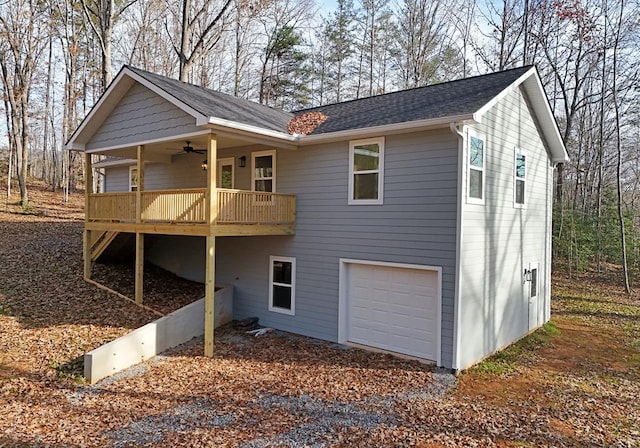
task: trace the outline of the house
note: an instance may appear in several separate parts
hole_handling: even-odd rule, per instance
[[[205,354],[213,355],[213,283],[233,284],[235,319],[257,316],[267,326],[330,341],[366,346],[434,361],[437,365],[454,370],[466,368],[545,323],[550,317],[552,184],[554,165],[569,160],[535,67],[526,67],[289,113],[125,66],[66,144],[69,149],[84,151],[87,174],[92,175],[92,155],[109,156],[98,165],[105,173],[104,193],[87,193],[84,240],[85,278],[90,279],[92,260],[120,234],[136,240],[136,301],[143,301],[142,268],[145,259],[185,277],[205,282]]]

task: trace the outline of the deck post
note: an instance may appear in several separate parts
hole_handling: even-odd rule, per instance
[[[205,290],[205,317],[204,354],[207,357],[213,357],[214,353],[214,306],[215,284],[215,235],[213,232],[213,227],[217,220],[217,181],[216,177],[217,171],[217,141],[215,135],[210,135],[207,144],[207,157],[208,165],[207,176],[206,211],[209,230],[206,239],[206,257]]]
[[[83,237],[83,263],[84,279],[90,279],[91,275],[91,231],[87,229],[87,224],[89,220],[90,208],[90,196],[89,196],[93,189],[93,177],[91,159],[91,154],[85,152],[85,225]]]
[[[135,302],[139,304],[143,304],[143,291],[144,269],[144,233],[136,232],[135,279]],[[137,176],[138,176],[136,188],[136,223],[139,224],[142,222],[142,192],[144,189],[144,165],[143,161],[144,153],[144,146],[138,144],[137,149]]]

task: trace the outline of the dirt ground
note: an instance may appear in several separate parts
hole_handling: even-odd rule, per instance
[[[0,208],[0,447],[61,447],[200,446],[258,447],[408,446],[427,447],[464,446],[536,447],[541,446],[600,446],[633,447],[640,444],[640,295],[628,297],[608,280],[590,274],[571,279],[554,275],[552,324],[456,378],[431,366],[279,332],[258,339],[229,328],[217,332],[215,358],[204,358],[201,340],[163,355],[94,386],[85,385],[81,376],[83,353],[154,319],[156,315],[85,283],[82,279],[81,241],[83,196],[73,194],[70,203],[63,203],[61,193],[52,194],[35,184],[31,193],[33,205],[26,213],[11,202]],[[146,274],[145,290],[149,306],[165,313],[201,296],[201,285],[183,281],[151,268]],[[97,274],[112,287],[127,295],[132,289],[131,266],[96,266]]]

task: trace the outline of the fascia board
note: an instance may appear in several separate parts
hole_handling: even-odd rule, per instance
[[[299,136],[299,145],[303,146],[322,143],[329,142],[382,135],[388,135],[420,130],[425,129],[432,129],[444,127],[449,127],[452,122],[458,123],[470,121],[475,121],[472,113],[462,115],[450,116],[433,119],[418,120],[414,121],[362,128],[354,129],[314,135],[303,135]]]
[[[544,133],[549,144],[553,163],[567,163],[570,159],[561,135],[543,86],[541,80],[536,71],[533,77],[526,81],[524,86],[529,96],[535,99],[533,103],[536,110],[536,114],[539,118]]]
[[[286,142],[293,143],[297,142],[299,135],[295,134],[293,135],[256,126],[241,123],[216,117],[209,117],[205,120],[195,122],[199,126],[208,125],[214,128],[231,129],[237,133],[250,134],[257,134],[263,136],[282,140]]]
[[[564,163],[570,160],[553,114],[535,66],[528,70],[516,80],[474,113],[474,121],[481,122],[482,118],[486,112],[492,108],[508,94],[522,85],[526,91],[529,97],[533,99],[533,105],[536,118],[541,125],[544,137],[548,144],[551,155],[551,159],[553,163]]]
[[[71,136],[64,145],[65,149],[72,150],[84,150],[84,142],[79,144],[76,140],[89,129],[93,123],[103,115],[103,120],[113,110],[120,100],[132,85],[134,81],[125,79],[127,68],[123,67],[104,93],[100,97],[95,105],[91,109]]]
[[[143,76],[131,70],[127,67],[125,67],[128,76],[148,88],[186,113],[194,117],[197,123],[200,123],[206,120],[206,115],[203,114],[190,106],[186,103],[165,91],[165,90],[148,80]]]
[[[532,67],[528,70],[517,79],[495,96],[483,106],[474,113],[474,117],[481,119],[483,115],[511,92],[517,88],[521,84],[531,76],[536,74],[536,70],[535,67]]]

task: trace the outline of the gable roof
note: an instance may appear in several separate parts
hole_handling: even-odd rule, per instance
[[[206,117],[216,117],[223,120],[247,124],[253,126],[280,132],[286,132],[288,122],[293,118],[293,114],[241,98],[159,75],[136,68],[125,66],[125,67],[147,80],[173,97],[181,100]]]
[[[180,81],[125,65],[66,144],[69,149],[84,149],[84,145],[135,82],[142,84],[195,118],[197,126],[266,137],[300,146],[333,140],[431,127],[441,127],[468,122],[480,122],[487,111],[513,89],[523,88],[554,162],[567,162],[568,156],[536,68],[532,66],[524,67],[406,90],[296,111],[292,113],[279,110],[254,102]],[[327,116],[326,120],[307,135],[288,134],[288,124],[292,119],[310,112],[319,112]]]
[[[295,114],[307,112],[321,112],[328,116],[327,120],[313,131],[314,135],[347,130],[400,123],[463,116],[471,116],[532,68],[524,67],[511,70],[452,81],[395,92],[298,111]]]

